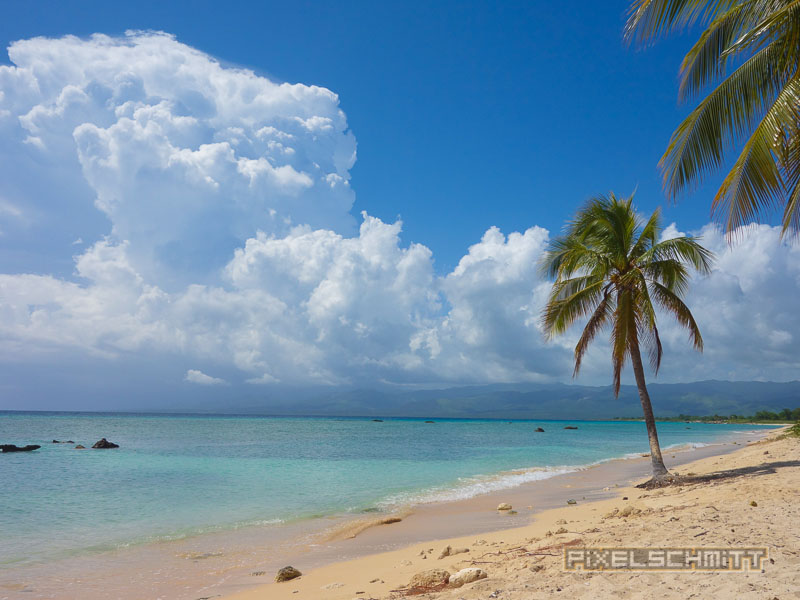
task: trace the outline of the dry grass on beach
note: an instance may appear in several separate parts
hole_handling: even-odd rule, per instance
[[[542,512],[529,526],[472,537],[417,544],[403,549],[318,568],[293,581],[267,585],[232,596],[228,600],[322,599],[327,600],[398,600],[409,597],[434,600],[534,600],[542,598],[620,598],[665,600],[695,598],[786,600],[800,597],[800,438],[774,436],[729,454],[702,459],[678,469],[683,485],[648,492],[632,487],[620,488],[617,498]],[[769,557],[761,572],[568,572],[563,569],[564,547],[707,547],[728,546],[769,547]],[[453,573],[469,566],[483,569],[489,577],[454,589],[450,587],[417,588],[407,585],[415,574],[435,567]],[[440,551],[448,545],[470,551],[439,559]]]

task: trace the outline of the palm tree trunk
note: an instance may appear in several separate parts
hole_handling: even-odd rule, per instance
[[[651,461],[654,481],[661,479],[670,474],[664,464],[658,439],[657,431],[650,398],[647,390],[641,356],[637,344],[630,352],[633,369],[641,403],[649,439]]]

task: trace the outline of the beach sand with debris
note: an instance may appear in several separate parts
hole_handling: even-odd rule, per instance
[[[761,440],[753,441],[728,454],[707,456],[672,469],[683,478],[683,484],[648,492],[633,486],[605,487],[588,496],[573,483],[561,483],[562,506],[534,513],[529,524],[511,529],[413,543],[399,549],[304,570],[302,561],[293,565],[304,573],[294,580],[257,586],[242,584],[242,591],[225,595],[225,600],[323,599],[328,600],[385,600],[412,597],[448,600],[567,598],[630,598],[634,599],[739,598],[779,599],[800,598],[800,450],[800,439],[776,432]],[[709,548],[724,547],[767,547],[768,556],[759,569],[741,572],[565,571],[564,550],[588,547],[631,547],[648,548],[677,547]],[[435,531],[436,510],[449,510],[446,505],[432,508],[432,513],[405,525],[410,539],[426,524]],[[443,573],[419,574],[441,569],[454,579],[475,577],[474,572],[453,577],[464,569],[481,569],[481,579],[455,587]],[[353,544],[361,538],[376,547],[387,526],[358,531]],[[525,502],[524,490],[505,494],[515,509]],[[496,502],[498,494],[472,499],[472,503]],[[497,517],[496,505],[483,507],[488,519]]]

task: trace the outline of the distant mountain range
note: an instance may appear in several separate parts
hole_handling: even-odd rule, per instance
[[[343,416],[398,416],[439,418],[448,417],[562,419],[611,419],[617,417],[637,417],[642,414],[636,386],[623,386],[618,399],[614,397],[611,386],[596,387],[560,384],[493,384],[489,385],[406,391],[386,389],[349,389],[333,388],[303,389],[277,388],[266,397],[248,400],[246,405],[228,404],[224,412],[249,414]],[[735,382],[710,380],[690,383],[670,384],[655,383],[648,386],[656,415],[666,417],[682,414],[703,415],[751,415],[760,410],[778,410],[800,406],[800,381],[784,382]]]

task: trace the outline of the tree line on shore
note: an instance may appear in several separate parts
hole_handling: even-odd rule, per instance
[[[656,417],[656,421],[675,422],[710,422],[773,423],[800,422],[800,407],[792,409],[786,408],[776,412],[765,410],[758,411],[750,416],[733,414],[729,415],[718,415],[720,414],[698,416],[694,415],[680,414],[676,416],[664,417]],[[615,420],[641,420],[641,417],[633,418],[619,418]]]

